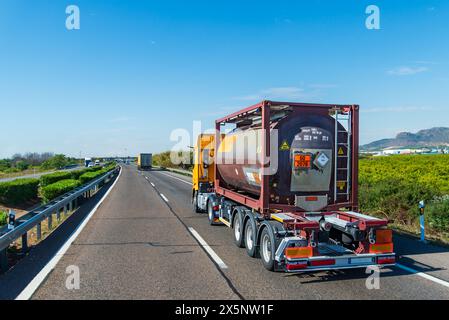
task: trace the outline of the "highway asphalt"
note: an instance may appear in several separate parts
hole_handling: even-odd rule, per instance
[[[334,300],[357,299],[371,300],[376,299],[449,299],[449,256],[449,249],[420,244],[416,240],[402,237],[395,237],[396,250],[400,257],[401,267],[382,268],[379,289],[367,289],[366,284],[367,275],[363,269],[305,274],[272,273],[264,269],[260,260],[248,257],[244,249],[237,248],[233,243],[232,230],[222,226],[209,226],[206,215],[192,212],[190,201],[191,186],[187,177],[164,171],[137,171],[135,166],[124,165],[122,173],[114,187],[83,230],[53,270],[46,278],[31,298],[38,299],[224,299],[329,299]],[[80,288],[75,290],[66,289],[67,270],[68,266],[78,266],[80,271]],[[27,263],[28,256],[18,264]]]

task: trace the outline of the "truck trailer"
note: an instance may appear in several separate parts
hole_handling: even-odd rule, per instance
[[[215,134],[200,134],[194,148],[194,163],[192,196],[193,210],[198,213],[206,212],[210,225],[223,224],[233,229],[234,242],[238,247],[245,248],[249,257],[260,258],[265,268],[271,271],[298,272],[388,266],[394,265],[396,260],[393,248],[392,231],[387,227],[388,221],[363,214],[358,211],[358,178],[359,106],[264,101],[217,120]]]
[[[152,154],[150,153],[140,153],[137,158],[137,162],[138,170],[144,170],[151,169],[152,167]]]

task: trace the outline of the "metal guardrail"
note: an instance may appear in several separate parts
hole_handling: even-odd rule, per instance
[[[0,229],[0,272],[4,272],[8,269],[7,250],[12,242],[21,237],[22,239],[22,253],[28,252],[28,231],[36,227],[37,240],[41,240],[41,222],[48,218],[48,223],[49,229],[52,229],[52,224],[53,214],[57,214],[57,219],[59,220],[62,209],[65,214],[78,206],[78,200],[80,197],[89,198],[93,191],[97,191],[100,185],[104,184],[120,171],[120,166],[103,175],[99,178],[82,186],[78,187],[67,193],[38,208],[31,211],[16,220],[15,225],[13,230],[9,230],[7,225]]]

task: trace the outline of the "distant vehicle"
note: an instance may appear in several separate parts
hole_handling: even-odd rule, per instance
[[[94,163],[93,162],[89,162],[87,166],[88,167],[94,167]]]
[[[85,163],[84,161],[85,167],[91,167],[88,165],[92,163],[92,158],[85,158]]]
[[[96,159],[98,160],[95,160],[95,166],[99,166],[100,164],[100,160]]]
[[[150,153],[140,153],[137,158],[137,162],[138,170],[152,169],[152,154]]]

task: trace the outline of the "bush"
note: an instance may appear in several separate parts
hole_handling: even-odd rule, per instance
[[[449,232],[449,199],[445,199],[443,200],[439,200],[435,201],[428,205],[426,210],[425,215],[430,227],[435,230],[445,232]]]
[[[63,180],[71,179],[72,177],[72,173],[70,172],[55,172],[55,173],[44,175],[40,178],[41,187],[44,187],[54,183],[58,181]]]
[[[449,193],[449,155],[399,155],[399,156],[377,157],[364,158],[360,160],[359,185],[359,202],[361,210],[367,213],[384,217],[392,220],[397,223],[415,227],[419,216],[418,209],[418,202],[423,199],[429,204],[426,210],[430,228],[436,231],[449,230],[449,200],[434,200]]]
[[[8,214],[4,211],[0,211],[0,226],[6,225],[7,223],[8,218]]]
[[[23,203],[33,199],[37,199],[38,193],[39,179],[16,179],[16,180],[0,183],[0,202],[6,204],[10,204],[14,205]]]
[[[98,170],[100,171],[93,172],[89,172],[85,173],[79,177],[79,182],[80,180],[81,184],[84,184],[90,181],[95,179],[95,178],[99,177],[103,174],[107,172],[106,170]]]
[[[23,171],[29,168],[29,164],[26,162],[22,160],[20,161],[18,161],[15,166],[17,166],[15,167],[21,171]]]
[[[65,179],[67,180],[61,180],[52,184],[42,187],[40,192],[41,196],[44,201],[44,202],[48,202],[68,192],[81,185],[81,183],[77,180],[69,179]]]

